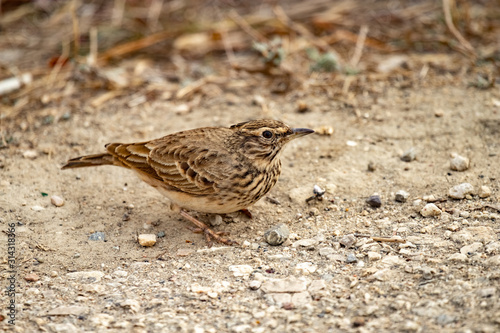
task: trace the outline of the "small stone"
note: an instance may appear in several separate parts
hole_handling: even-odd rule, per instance
[[[483,244],[479,242],[476,242],[469,245],[464,246],[460,249],[460,253],[467,255],[469,255],[469,256],[479,252],[483,248]]]
[[[367,253],[368,259],[371,261],[377,261],[381,259],[381,254],[377,252],[375,252],[371,251]]]
[[[443,117],[444,115],[444,111],[442,109],[438,109],[434,111],[434,116],[438,118]]]
[[[500,266],[500,255],[495,255],[495,256],[488,258],[485,262],[486,265],[489,266]]]
[[[33,273],[30,273],[28,274],[23,278],[27,281],[30,282],[35,282],[39,280],[39,276],[37,274]]]
[[[308,275],[315,272],[317,270],[317,266],[310,262],[304,262],[296,265],[295,270],[296,273],[299,274]]]
[[[367,170],[370,172],[374,172],[376,169],[376,164],[374,162],[370,161],[367,166]]]
[[[253,272],[253,268],[251,266],[247,265],[232,265],[228,267],[229,271],[233,272],[233,274],[235,277],[239,277],[248,276]]]
[[[327,286],[325,280],[312,280],[310,284],[307,289],[309,292],[313,294],[319,292],[319,291],[327,289]]]
[[[486,287],[488,288],[483,288],[476,291],[477,295],[482,298],[489,298],[495,296],[496,292],[496,287]]]
[[[486,253],[491,254],[495,254],[500,253],[500,242],[498,241],[494,241],[496,242],[489,243],[486,247]]]
[[[103,232],[94,232],[87,238],[91,241],[105,241],[105,233]]]
[[[194,253],[194,249],[188,248],[180,248],[182,249],[178,249],[176,255],[180,257],[186,257]]]
[[[72,305],[74,306],[63,306],[65,305],[49,310],[46,314],[50,316],[65,316],[69,315],[82,316],[88,312],[89,308],[88,307],[80,306]]]
[[[447,259],[450,261],[460,262],[464,262],[468,260],[467,255],[460,253],[456,253],[452,255]]]
[[[356,238],[353,234],[349,234],[344,236],[340,239],[339,243],[343,245],[347,248],[349,248],[353,246],[356,242]]]
[[[457,320],[456,316],[445,314],[441,314],[437,316],[436,321],[438,325],[444,326],[452,323],[456,321]]]
[[[306,305],[312,302],[312,298],[308,291],[304,292],[296,293],[292,294],[292,296],[291,303],[296,307],[301,307]]]
[[[402,161],[406,162],[410,162],[416,159],[416,153],[415,148],[412,147],[403,153],[400,158],[401,158]]]
[[[58,272],[56,271],[51,271],[50,273],[50,277],[54,278],[58,276]]]
[[[320,248],[319,251],[319,255],[322,256],[328,256],[334,254],[334,249],[330,247],[323,247],[325,248]]]
[[[319,134],[317,135],[331,136],[334,132],[334,128],[330,126],[321,126],[319,127],[314,129],[315,133]]]
[[[490,197],[492,193],[491,189],[487,186],[481,186],[478,194],[480,198],[486,198]]]
[[[307,283],[294,277],[295,276],[291,276],[283,279],[270,279],[264,282],[260,289],[266,293],[296,293],[306,291]]]
[[[164,236],[166,235],[165,231],[160,231],[157,233],[157,237],[160,238],[166,237]]]
[[[376,208],[381,207],[382,204],[381,199],[379,195],[371,195],[366,201],[370,206]]]
[[[456,171],[464,171],[468,169],[470,164],[470,162],[468,158],[455,154],[454,154],[450,160],[450,169]]]
[[[429,203],[424,206],[420,212],[422,216],[427,217],[439,216],[441,214],[441,210],[434,204],[433,203]]]
[[[319,185],[314,185],[313,189],[313,193],[317,196],[323,196],[325,194],[326,190],[321,188]]]
[[[264,234],[264,239],[269,245],[276,246],[283,244],[288,238],[290,234],[288,227],[284,224],[279,224],[274,226],[267,230]]]
[[[310,189],[309,189],[305,187],[300,187],[291,190],[288,195],[292,202],[298,203],[299,204],[303,204],[305,203],[307,199],[311,197]]]
[[[302,239],[293,243],[292,246],[293,248],[302,247],[310,247],[314,246],[318,244],[318,240],[316,239]]]
[[[297,112],[300,113],[304,113],[308,111],[310,111],[310,109],[306,102],[299,100],[297,103]]]
[[[423,200],[428,203],[432,203],[437,201],[438,199],[435,195],[431,194],[432,195],[426,195],[422,197]]]
[[[50,199],[52,204],[57,207],[60,207],[64,205],[64,199],[56,195],[52,195]]]
[[[395,201],[402,202],[406,202],[409,197],[409,193],[403,190],[399,190],[395,195]]]
[[[352,253],[350,253],[347,255],[346,262],[349,263],[354,263],[358,261],[357,257]]]
[[[30,208],[34,211],[41,211],[45,209],[44,207],[37,205],[33,206]]]
[[[138,301],[134,299],[128,299],[118,304],[122,307],[122,308],[130,310],[133,313],[137,313],[140,309],[141,307],[139,301]]]
[[[89,280],[93,282],[99,282],[105,274],[103,272],[99,271],[77,271],[79,272],[66,273],[67,277],[70,278],[81,280]]]
[[[252,290],[257,290],[261,287],[262,283],[262,281],[256,280],[251,280],[249,284],[249,288]]]
[[[474,190],[474,187],[469,183],[463,183],[450,188],[449,192],[449,196],[454,199],[464,199],[467,194],[473,194]]]
[[[138,237],[138,241],[141,246],[146,247],[151,247],[155,245],[156,243],[156,235],[154,234],[140,234]]]
[[[223,220],[221,215],[215,215],[212,221],[211,220],[211,225],[214,226],[221,226],[219,225],[223,224]]]
[[[24,152],[23,153],[23,157],[29,159],[33,159],[37,158],[38,154],[35,150],[28,150]]]

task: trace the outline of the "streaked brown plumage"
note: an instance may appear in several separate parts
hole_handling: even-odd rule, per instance
[[[223,214],[245,209],[260,199],[277,183],[281,170],[280,154],[285,144],[295,138],[314,133],[309,129],[292,129],[280,121],[272,120],[255,120],[237,124],[230,127],[206,127],[174,133],[155,140],[128,144],[112,143],[106,145],[107,153],[83,156],[69,160],[61,169],[103,165],[115,165],[134,170],[142,180],[154,187],[171,200],[173,204],[180,208],[181,215],[193,222],[204,232],[209,243],[211,238],[226,244],[235,243],[224,238],[188,214],[183,209],[195,210],[201,212]]]

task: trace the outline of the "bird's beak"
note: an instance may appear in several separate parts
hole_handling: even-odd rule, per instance
[[[294,139],[300,137],[310,134],[314,133],[314,130],[309,129],[305,128],[296,128],[292,129],[293,133],[290,137],[290,139]]]

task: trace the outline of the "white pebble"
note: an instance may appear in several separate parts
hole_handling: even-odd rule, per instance
[[[458,155],[454,154],[450,160],[450,169],[456,171],[464,171],[468,169],[470,164],[470,162],[468,158]]]
[[[447,259],[450,261],[460,262],[464,262],[468,260],[467,255],[460,253],[456,253],[452,255]]]
[[[246,276],[250,275],[252,273],[253,269],[251,266],[247,265],[233,265],[229,266],[229,271],[233,272],[233,274],[235,277]]]
[[[308,275],[315,272],[317,270],[317,266],[310,262],[304,262],[296,265],[295,272],[298,274]]]
[[[377,261],[381,259],[381,254],[377,252],[376,252],[371,251],[367,253],[368,257],[369,260],[372,261]]]
[[[438,216],[441,214],[441,210],[434,204],[433,203],[429,203],[424,206],[420,212],[422,216],[427,217]]]
[[[146,247],[150,247],[155,245],[156,243],[156,235],[154,234],[140,234],[138,237],[138,241],[141,246]]]
[[[30,208],[34,211],[41,211],[45,209],[44,207],[37,205],[33,206]]]
[[[28,150],[24,152],[23,153],[23,157],[29,159],[35,159],[38,155],[38,153],[34,150]]]
[[[469,183],[463,183],[450,188],[449,192],[449,196],[454,199],[461,199],[465,198],[466,195],[471,194],[474,192],[474,187]]]
[[[399,190],[395,195],[395,201],[402,202],[406,202],[409,196],[409,193],[403,190]]]
[[[255,280],[251,280],[249,284],[249,288],[252,290],[256,290],[260,288],[262,283],[261,281]]]
[[[492,192],[490,188],[487,186],[481,186],[478,194],[480,198],[486,198],[490,197]]]
[[[60,207],[64,205],[64,199],[56,195],[52,195],[50,199],[52,204],[57,207]]]

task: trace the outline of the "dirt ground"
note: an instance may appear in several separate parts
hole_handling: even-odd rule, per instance
[[[111,92],[82,83],[89,77],[75,66],[60,76],[62,82],[40,96],[38,107],[3,122],[2,135],[10,142],[0,150],[0,198],[2,290],[10,274],[7,258],[7,225],[15,223],[16,283],[16,326],[9,325],[8,293],[1,293],[0,330],[22,332],[160,332],[373,332],[500,332],[500,90],[495,86],[480,90],[475,84],[479,74],[490,73],[491,68],[449,71],[449,66],[464,62],[459,54],[440,55],[439,62],[411,53],[394,74],[326,77],[322,85],[301,81],[301,88],[278,94],[270,92],[276,82],[263,75],[224,70],[210,63],[191,62],[188,68],[218,74],[219,79],[207,82],[197,99],[198,89],[186,99],[168,96],[152,98],[143,86],[116,92],[108,99],[97,99]],[[60,171],[67,158],[103,151],[105,143],[142,141],[189,128],[228,125],[256,118],[280,119],[293,127],[313,128],[317,133],[289,143],[282,155],[282,178],[266,197],[251,207],[252,220],[239,212],[223,216],[222,223],[213,215],[192,213],[219,231],[227,231],[240,245],[207,247],[203,237],[188,230],[190,223],[169,209],[169,201],[129,171],[111,166]],[[266,230],[283,222],[291,233],[284,245],[271,246],[262,238]],[[449,198],[450,187],[469,182],[475,189],[463,199]],[[450,170],[450,160],[453,152],[471,160],[466,171]],[[138,61],[129,66],[164,73],[164,64]],[[136,241],[139,234],[158,234],[156,245],[144,248]],[[424,217],[420,210],[431,201],[440,209],[435,217]],[[383,205],[374,209],[365,200],[378,193]],[[403,190],[410,194],[406,202],[395,202],[395,192]],[[416,159],[406,163],[400,157],[412,147]],[[321,198],[312,198],[314,184],[327,190]],[[367,236],[394,237],[402,242],[375,241]],[[64,206],[56,207],[50,200],[55,194],[64,200]],[[104,232],[105,240],[88,239],[95,232]],[[348,81],[352,82],[346,93],[339,93]],[[183,86],[176,81],[174,93]]]

